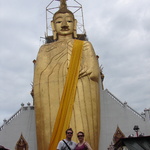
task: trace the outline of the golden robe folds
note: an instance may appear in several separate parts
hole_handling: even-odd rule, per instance
[[[67,74],[71,56],[72,55],[73,39],[58,41],[41,46],[37,58],[35,66],[34,79],[34,100],[36,116],[37,141],[39,150],[48,150],[49,144],[58,110]],[[97,58],[90,42],[84,41],[80,65],[80,68],[78,80],[75,99],[70,126],[76,134],[79,131],[84,131],[86,139],[90,144],[93,150],[98,150],[99,134],[100,127],[99,124],[100,108],[99,100],[100,102],[99,89],[100,71]],[[73,141],[77,141],[75,134],[73,137]]]

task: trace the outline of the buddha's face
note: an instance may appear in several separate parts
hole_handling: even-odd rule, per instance
[[[58,35],[69,35],[73,33],[75,24],[75,21],[72,14],[68,13],[59,13],[54,16],[53,24],[54,22],[54,27]]]

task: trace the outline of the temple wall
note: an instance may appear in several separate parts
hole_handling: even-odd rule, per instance
[[[132,134],[134,134],[134,136],[136,136],[135,132],[132,128],[136,125],[138,125],[140,129],[139,134],[142,133],[146,136],[150,135],[150,116],[147,111],[147,119],[145,119],[146,117],[139,114],[130,107],[126,104],[128,103],[123,103],[116,98],[115,96],[111,95],[108,90],[103,90],[105,91],[101,91],[101,135],[100,146],[100,150],[107,150],[108,146],[113,142],[113,136],[118,126],[124,134],[127,137]]]
[[[27,107],[23,107],[13,116],[7,121],[5,122],[3,126],[1,126],[0,137],[0,145],[2,145],[6,148],[10,149],[11,150],[15,150],[16,143],[17,143],[21,135],[22,134],[28,144],[29,148],[29,150],[36,150],[37,148],[35,126],[35,122],[34,111],[33,107],[29,107],[31,106]]]

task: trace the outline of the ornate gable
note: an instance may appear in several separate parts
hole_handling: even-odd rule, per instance
[[[22,134],[21,135],[17,143],[16,144],[15,150],[28,150],[28,144]]]
[[[120,138],[124,138],[125,136],[118,126],[117,127],[116,131],[113,137],[113,139],[114,145]]]

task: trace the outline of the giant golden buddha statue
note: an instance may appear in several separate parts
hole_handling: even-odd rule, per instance
[[[100,96],[99,92],[100,82],[100,70],[99,66],[98,61],[93,48],[90,42],[86,41],[77,40],[76,30],[76,26],[77,22],[74,17],[74,15],[71,11],[67,9],[66,0],[61,0],[59,10],[54,14],[53,19],[51,23],[52,25],[54,42],[42,45],[38,53],[35,66],[34,75],[34,82],[33,86],[34,92],[34,100],[36,119],[36,126],[37,136],[38,150],[56,150],[57,145],[59,141],[65,137],[65,130],[70,127],[73,129],[74,133],[76,133],[79,131],[84,131],[86,139],[90,144],[93,150],[98,150],[99,137],[100,131]],[[72,139],[77,142],[75,134]]]

